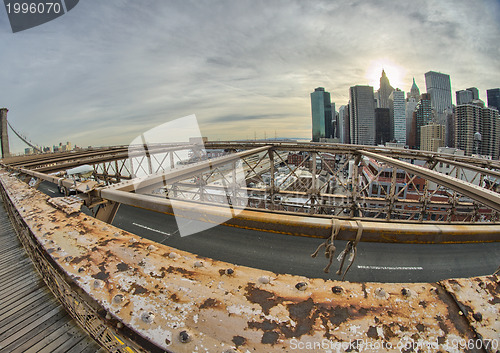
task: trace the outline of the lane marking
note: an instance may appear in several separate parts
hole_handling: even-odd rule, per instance
[[[368,266],[358,265],[357,268],[360,269],[382,270],[423,270],[423,267],[418,266],[412,267],[401,267],[381,266]]]
[[[159,233],[165,235],[169,236],[172,234],[164,232],[153,228],[151,228],[147,226],[136,223],[131,223],[134,225],[145,229]]]
[[[53,190],[49,188],[47,188],[48,191],[52,193],[56,193],[55,190]]]

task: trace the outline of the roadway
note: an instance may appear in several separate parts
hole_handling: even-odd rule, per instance
[[[200,255],[232,263],[276,272],[328,279],[341,279],[335,274],[340,262],[334,261],[328,274],[322,272],[328,260],[320,253],[315,259],[310,256],[323,240],[256,231],[224,226],[217,226],[203,232],[185,237],[180,237],[174,216],[161,214],[125,205],[121,205],[113,223],[117,227],[157,242]],[[500,256],[500,243],[438,244],[403,244],[369,243],[361,242],[358,246],[357,255],[353,265],[347,275],[346,280],[360,282],[432,282],[447,278],[479,276],[492,274],[498,267]],[[38,189],[53,197],[60,196],[55,185],[43,182]],[[338,240],[335,244],[337,248],[336,256],[345,248],[345,242]]]

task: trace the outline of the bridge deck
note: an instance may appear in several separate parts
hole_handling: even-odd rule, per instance
[[[73,320],[48,289],[36,271],[17,237],[4,208],[3,204],[0,200],[0,352],[60,352],[83,353],[106,352],[83,331]]]

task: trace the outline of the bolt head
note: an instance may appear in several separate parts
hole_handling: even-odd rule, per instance
[[[306,282],[300,282],[295,285],[296,289],[301,290],[299,291],[303,291],[307,289],[308,285]]]
[[[187,342],[191,341],[191,335],[185,330],[184,330],[179,333],[179,339],[181,343],[189,343]]]
[[[143,322],[150,324],[154,321],[155,316],[154,313],[150,312],[144,312],[143,314],[142,312],[141,318]]]

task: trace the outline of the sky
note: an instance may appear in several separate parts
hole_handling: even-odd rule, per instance
[[[282,137],[311,138],[310,94],[318,86],[330,92],[337,109],[349,101],[349,86],[371,84],[378,90],[381,71],[385,69],[392,86],[409,92],[413,76],[421,91],[425,92],[424,73],[431,70],[450,74],[454,103],[455,91],[473,86],[479,89],[481,99],[486,100],[486,89],[500,87],[500,0],[378,1],[208,0],[116,0],[112,1],[82,0],[70,12],[48,23],[13,34],[4,7],[0,8],[0,106],[9,108],[8,121],[34,143],[48,146],[68,141],[79,146],[127,145],[141,133],[171,120],[195,114],[202,134],[212,140],[222,140]],[[11,151],[22,152],[26,146],[10,132]]]

